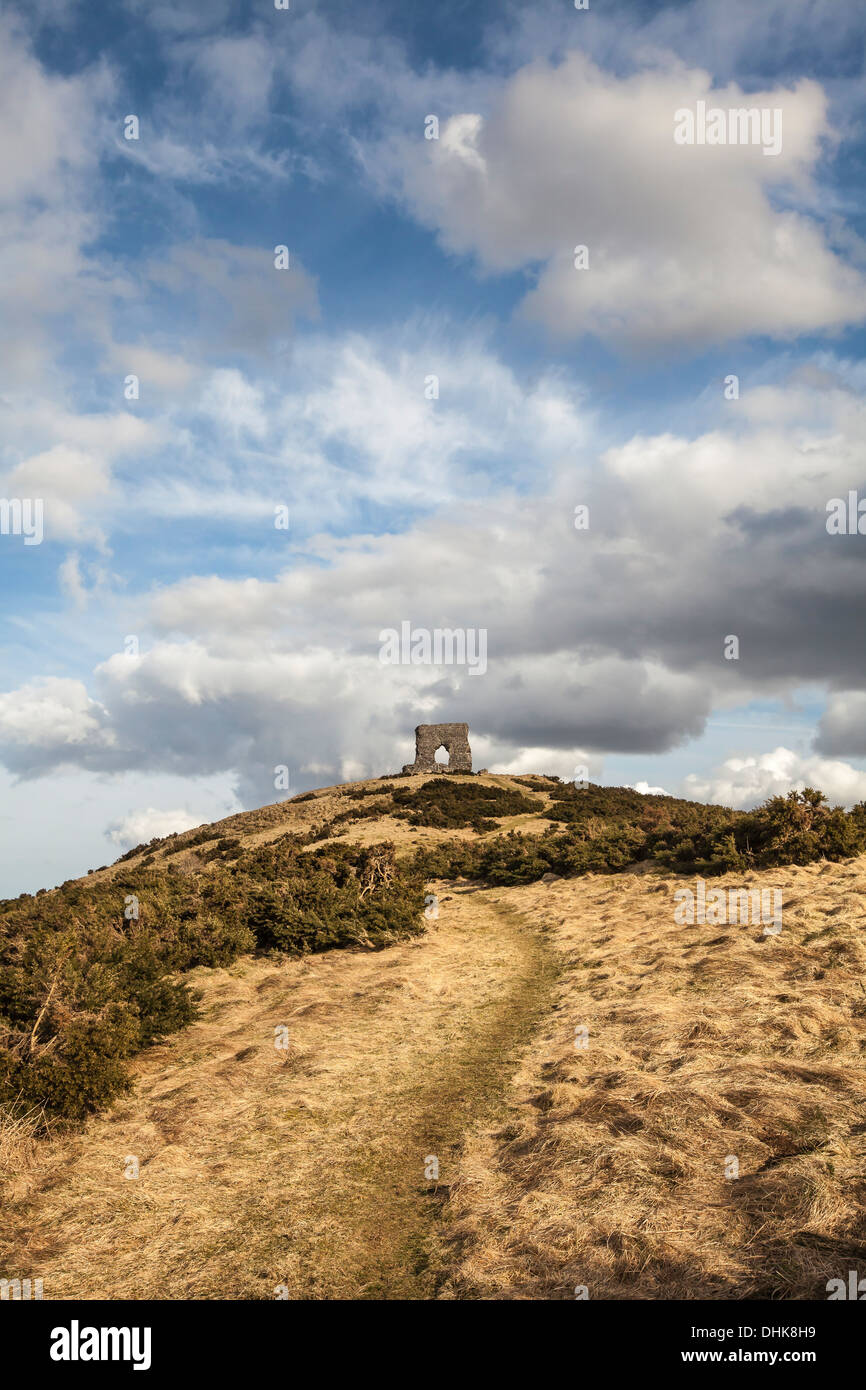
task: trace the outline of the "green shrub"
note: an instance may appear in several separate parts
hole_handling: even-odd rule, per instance
[[[77,1018],[70,1023],[56,1052],[39,1056],[21,1076],[20,1093],[29,1101],[43,1105],[47,1111],[73,1119],[82,1119],[106,1106],[120,1093],[130,1088],[130,1078],[123,1061],[132,1054],[140,1042],[139,1024],[132,1011],[121,1004],[108,1005],[102,1015],[94,1018]]]
[[[280,842],[262,848],[279,856],[279,872],[263,851],[257,852],[255,870],[263,879],[253,898],[248,923],[259,947],[301,953],[357,944],[379,947],[423,930],[424,878],[420,871],[397,865],[393,845],[389,842],[361,849],[341,844],[305,854],[290,845],[288,858]]]
[[[394,815],[407,819],[412,825],[439,828],[471,827],[480,831],[496,830],[496,822],[490,818],[532,813],[543,809],[543,803],[525,796],[519,792],[471,781],[456,781],[441,774],[415,789],[398,788],[393,791]]]
[[[554,794],[561,786],[559,777],[551,775],[519,775],[512,779],[532,791]]]
[[[396,864],[392,845],[362,848],[340,845],[305,854],[311,836],[290,835],[244,852],[234,841],[223,848],[235,862],[214,861],[198,874],[180,873],[174,864],[121,870],[105,882],[71,881],[52,893],[0,903],[0,1104],[19,1096],[45,1107],[48,1114],[78,1121],[106,1104],[128,1085],[128,1059],[134,1052],[187,1025],[196,1017],[195,995],[180,975],[195,966],[226,966],[241,953],[262,949],[301,953],[348,945],[378,947],[423,929],[423,878]],[[134,898],[139,915],[128,921],[124,910]]]
[[[848,812],[827,805],[825,796],[810,789],[770,798],[754,812],[743,812],[660,796],[643,796],[626,788],[564,786],[543,818],[554,822],[542,836],[508,833],[478,844],[458,842],[417,853],[418,863],[427,861],[438,876],[464,876],[495,885],[529,883],[550,872],[568,876],[593,871],[615,871],[632,863],[652,861],[671,871],[712,876],[727,872],[792,863],[803,864],[819,858],[842,859],[866,851],[866,803]]]
[[[553,806],[496,786],[437,776],[416,789],[398,787],[393,790],[394,811],[416,825],[495,828],[494,818],[538,811],[547,828],[540,834],[500,833],[483,840],[450,840],[400,862],[391,843],[361,847],[334,841],[328,824],[244,850],[241,840],[202,826],[186,839],[171,837],[171,852],[213,841],[206,866],[190,871],[172,860],[130,866],[123,855],[108,878],[69,880],[58,889],[0,903],[0,1105],[20,1098],[75,1122],[104,1106],[128,1086],[128,1060],[136,1052],[195,1019],[196,996],[181,976],[195,966],[226,966],[245,951],[262,950],[301,954],[344,946],[380,947],[423,930],[424,885],[430,878],[463,876],[493,885],[528,884],[550,873],[614,872],[642,860],[678,872],[710,874],[849,856],[866,850],[866,802],[846,813],[813,789],[772,797],[748,814],[662,796],[643,796],[629,789],[551,783]],[[382,810],[363,796],[350,813]]]

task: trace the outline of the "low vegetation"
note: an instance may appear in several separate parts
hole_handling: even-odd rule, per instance
[[[189,1024],[196,1015],[196,996],[183,974],[196,966],[224,967],[242,954],[269,951],[300,955],[344,946],[376,949],[424,930],[424,885],[432,878],[467,878],[498,887],[532,883],[544,877],[618,871],[641,861],[674,872],[712,874],[849,857],[866,850],[866,804],[846,814],[812,789],[771,798],[755,812],[743,813],[663,796],[643,796],[627,788],[577,787],[546,777],[515,779],[505,786],[479,779],[438,776],[413,786],[374,784],[323,796],[304,794],[293,802],[316,802],[315,818],[260,845],[244,839],[242,816],[216,827],[206,826],[139,846],[137,864],[124,854],[111,873],[68,882],[59,889],[0,903],[0,1105],[39,1106],[47,1115],[78,1121],[104,1106],[129,1086],[129,1060],[137,1051]],[[398,859],[394,843],[347,844],[356,819],[365,823],[384,815],[438,831],[474,829],[476,836],[438,840]],[[279,808],[250,813],[256,830]],[[503,819],[521,816],[520,830],[502,830]]]
[[[394,814],[408,820],[413,826],[427,826],[439,829],[470,827],[480,832],[496,830],[497,826],[495,818],[534,813],[543,810],[544,804],[519,792],[476,781],[457,781],[442,775],[425,783],[416,789],[398,788],[393,793]]]
[[[50,1114],[77,1120],[102,1107],[129,1086],[128,1060],[136,1051],[188,1024],[196,1016],[196,998],[181,974],[195,966],[226,966],[241,953],[272,950],[298,955],[352,944],[374,948],[421,931],[423,923],[423,881],[396,863],[392,843],[363,849],[340,845],[304,852],[305,837],[288,835],[246,852],[230,836],[216,841],[208,872],[181,872],[173,863],[130,870],[106,880],[70,882],[54,892],[0,904],[0,1103],[39,1104]]]
[[[847,1269],[863,1273],[866,856],[866,804],[846,813],[812,789],[771,798],[751,813],[545,777],[438,776],[330,788],[141,845],[113,865],[51,891],[0,903],[0,1174],[6,1205],[0,1248],[3,1267],[45,1279],[51,1297],[268,1297],[284,1282],[293,1297],[571,1298],[584,1286],[592,1298],[814,1298]],[[673,904],[684,873],[781,893],[785,931],[675,921]],[[142,1156],[135,1201],[119,1172],[125,1154]],[[291,1029],[284,1056],[271,1046],[275,1021]],[[434,1177],[421,1163],[431,1153],[443,1165]],[[428,888],[437,902],[429,923],[423,913]]]
[[[866,803],[849,812],[829,806],[823,794],[812,789],[771,797],[759,809],[748,813],[661,796],[644,796],[625,788],[587,787],[580,789],[569,786],[558,789],[543,818],[554,823],[542,835],[513,832],[478,842],[455,841],[419,855],[431,873],[476,879],[495,887],[531,883],[551,873],[562,876],[619,870],[642,861],[670,870],[712,876],[730,871],[849,858],[866,850]]]
[[[680,880],[664,875],[597,875],[488,893],[545,930],[564,962],[554,1011],[526,1047],[509,1124],[469,1135],[451,1192],[454,1273],[449,1296],[462,1299],[633,1300],[827,1300],[829,1280],[866,1277],[866,1120],[863,1073],[866,1056],[866,860],[767,868],[744,878],[750,885],[779,889],[784,902],[784,930],[766,937],[759,926],[673,925],[673,897]],[[745,882],[739,870],[718,880],[725,890]]]

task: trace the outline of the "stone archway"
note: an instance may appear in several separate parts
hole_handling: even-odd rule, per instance
[[[420,725],[415,728],[416,754],[414,763],[403,766],[404,773],[456,772],[472,772],[472,757],[468,737],[468,725],[464,723],[448,723],[446,724]],[[436,754],[442,748],[448,755],[447,765],[437,761]]]

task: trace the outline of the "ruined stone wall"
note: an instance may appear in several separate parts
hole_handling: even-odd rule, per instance
[[[403,773],[424,773],[448,771],[472,772],[472,757],[468,737],[468,725],[464,723],[443,723],[417,726],[415,730],[416,747],[415,762],[403,766]],[[441,745],[449,753],[449,762],[446,768],[435,761],[435,752]]]

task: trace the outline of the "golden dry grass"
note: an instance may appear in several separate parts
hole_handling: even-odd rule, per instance
[[[451,1296],[562,1299],[584,1285],[593,1299],[826,1298],[827,1279],[866,1272],[866,988],[866,858],[845,864],[767,871],[744,881],[783,888],[783,931],[778,937],[764,936],[760,926],[677,926],[672,892],[685,881],[627,872],[509,890],[506,899],[532,922],[550,924],[565,959],[552,1038],[537,1038],[528,1050],[518,1079],[534,1093],[498,1133],[476,1136],[467,1147],[451,1204],[459,1243]],[[588,1049],[574,1047],[577,1026],[589,1028]],[[730,1155],[739,1160],[739,1179],[724,1176]]]
[[[551,958],[542,936],[489,905],[486,893],[445,889],[438,922],[425,937],[375,953],[339,951],[281,964],[246,958],[228,969],[192,972],[204,993],[202,1022],[141,1057],[135,1093],[73,1138],[53,1143],[16,1186],[0,1246],[0,1268],[44,1279],[44,1298],[268,1298],[283,1283],[292,1298],[432,1296],[440,1281],[438,1227],[462,1141],[477,1125],[504,1117],[503,1099],[521,1047],[550,996]],[[427,1156],[440,1159],[439,1184],[424,1178]],[[274,1028],[289,1028],[289,1052],[274,1049]],[[140,1177],[123,1177],[128,1155],[139,1157]]]
[[[45,1126],[45,1115],[41,1108],[23,1103],[16,1103],[0,1108],[0,1184],[8,1183],[27,1170],[38,1152],[38,1136]]]
[[[383,812],[388,794],[396,788],[417,789],[430,779],[428,774],[414,774],[400,779],[375,778],[317,789],[309,799],[281,801],[258,809],[234,814],[212,824],[213,840],[204,843],[204,849],[223,836],[238,837],[246,850],[265,844],[287,833],[303,834],[331,820],[340,813],[360,805],[376,804],[373,799],[359,803],[348,796],[348,792],[365,789],[381,792]],[[404,818],[382,814],[337,826],[329,842],[367,845],[387,839],[395,842],[403,852],[440,844],[445,840],[462,839],[474,841],[497,835],[498,829],[480,837],[471,828],[410,827]],[[181,834],[153,851],[155,863],[171,862],[182,870],[207,871],[192,846],[178,851],[177,846],[193,841],[201,826]],[[526,834],[541,834],[549,826],[538,814],[495,818],[498,826],[505,829],[517,829]],[[95,871],[88,879],[98,882],[132,871],[151,853],[146,849],[128,859]],[[501,774],[474,774],[473,783],[528,793],[519,778]],[[532,798],[548,805],[552,798],[552,793],[532,791]]]
[[[866,859],[775,870],[717,882],[783,888],[783,931],[767,938],[758,926],[677,926],[672,893],[687,880],[634,871],[495,890],[440,886],[441,916],[425,936],[378,952],[338,951],[300,961],[241,960],[228,969],[192,972],[203,994],[201,1022],[139,1057],[135,1092],[74,1136],[51,1140],[7,1185],[0,1265],[6,1277],[42,1277],[46,1298],[271,1298],[281,1284],[292,1298],[573,1298],[576,1285],[612,1299],[823,1298],[828,1279],[866,1273],[866,968]],[[386,821],[373,819],[350,827],[351,836],[381,838]],[[386,822],[403,849],[418,843],[405,822]],[[274,1028],[289,1027],[289,1053],[273,1048]],[[425,1158],[439,1157],[439,1184],[424,1178]],[[141,1161],[137,1180],[122,1176],[128,1154]],[[575,1027],[589,1028],[589,1049],[575,1050]],[[739,1178],[725,1177],[731,1155],[739,1162]],[[256,835],[283,833],[275,818]],[[294,808],[322,819],[313,801]]]

